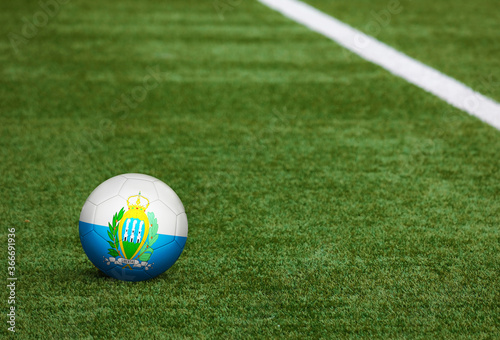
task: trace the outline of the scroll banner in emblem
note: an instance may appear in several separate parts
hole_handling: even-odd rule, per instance
[[[110,257],[106,259],[106,261],[108,265],[112,263],[122,266],[127,265],[132,265],[132,267],[138,268],[145,267],[146,271],[151,266],[148,262],[136,260],[131,260],[120,257],[118,258],[112,257]]]

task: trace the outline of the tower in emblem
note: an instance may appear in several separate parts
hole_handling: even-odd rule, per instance
[[[130,220],[128,220],[126,225],[123,241],[127,241],[129,238],[129,230]]]
[[[141,223],[139,227],[138,235],[136,241],[136,243],[140,243],[141,239],[141,233],[142,227],[144,224],[144,223],[142,220]]]

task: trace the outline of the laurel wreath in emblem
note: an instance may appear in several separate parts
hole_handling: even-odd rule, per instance
[[[117,213],[115,213],[112,219],[112,223],[108,223],[109,230],[107,231],[108,235],[111,240],[112,241],[108,241],[108,243],[111,247],[112,248],[108,249],[108,254],[114,257],[118,257],[123,255],[119,252],[118,243],[118,235],[117,237],[119,223],[123,216],[125,212],[125,211],[124,207]]]

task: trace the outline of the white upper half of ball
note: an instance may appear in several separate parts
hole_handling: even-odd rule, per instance
[[[112,222],[113,215],[123,209],[128,210],[127,201],[128,198],[139,194],[149,200],[149,205],[146,211],[154,213],[158,223],[158,234],[181,236],[187,237],[188,228],[187,219],[184,208],[181,201],[175,192],[167,185],[163,182],[151,176],[131,173],[116,176],[107,180],[98,186],[89,196],[82,209],[80,217],[80,221],[98,225],[106,226]],[[129,203],[135,204],[136,199],[134,196]]]

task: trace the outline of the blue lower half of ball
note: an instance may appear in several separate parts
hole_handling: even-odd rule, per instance
[[[188,237],[158,234],[158,239],[152,246],[153,252],[150,258],[147,262],[132,258],[132,261],[136,260],[140,263],[129,263],[124,259],[120,260],[120,256],[114,257],[109,254],[109,250],[111,247],[108,242],[110,239],[107,226],[97,225],[79,221],[79,233],[82,246],[86,254],[92,263],[99,269],[107,275],[120,280],[131,281],[141,281],[153,278],[163,273],[173,265],[179,257],[183,250]]]

